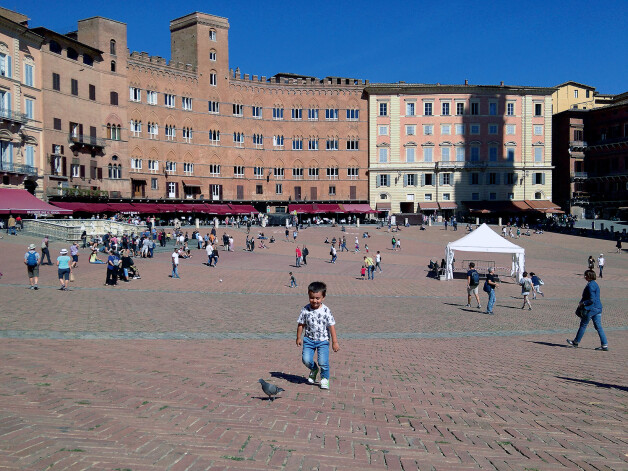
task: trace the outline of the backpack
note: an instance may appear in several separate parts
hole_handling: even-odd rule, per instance
[[[488,281],[485,281],[483,288],[483,291],[487,293],[490,293],[492,289],[491,285],[489,285]]]
[[[524,279],[522,283],[522,284],[524,291],[529,292],[532,290],[532,286],[531,282],[527,279]]]
[[[475,270],[473,270],[470,277],[471,284],[472,286],[476,286],[479,285],[480,279],[479,273]]]
[[[37,258],[37,253],[33,251],[29,251],[27,257],[27,266],[32,267],[33,267],[37,266],[38,263]]]

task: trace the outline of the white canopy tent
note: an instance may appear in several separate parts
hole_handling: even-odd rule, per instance
[[[461,251],[485,253],[507,253],[512,254],[512,261],[511,276],[516,276],[517,281],[521,279],[524,270],[525,256],[525,249],[514,244],[493,231],[488,225],[482,224],[480,227],[457,241],[451,242],[447,245],[445,257],[446,263],[446,279],[453,279],[453,272],[452,265],[455,251]]]

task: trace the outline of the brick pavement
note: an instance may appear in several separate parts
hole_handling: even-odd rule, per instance
[[[301,231],[298,242],[306,242],[311,253],[306,268],[293,268],[295,244],[282,242],[282,228],[267,228],[278,240],[265,251],[222,253],[218,268],[204,267],[200,251],[181,263],[181,280],[169,279],[169,254],[160,252],[154,260],[137,260],[143,278],[117,287],[104,287],[104,266],[88,265],[84,254],[71,292],[58,292],[54,267],[41,267],[40,291],[29,291],[22,256],[34,238],[5,236],[0,242],[0,295],[4,301],[0,324],[0,468],[13,469],[405,469],[628,469],[628,430],[625,419],[628,390],[628,317],[625,309],[628,262],[626,255],[606,254],[605,278],[600,283],[605,310],[603,320],[612,350],[606,353],[592,351],[599,339],[591,326],[578,350],[564,347],[564,339],[573,336],[578,325],[572,311],[584,285],[582,276],[587,256],[612,251],[610,242],[550,234],[515,241],[526,248],[526,266],[544,277],[546,297],[533,302],[534,311],[522,311],[518,288],[511,280],[500,288],[495,317],[465,308],[464,281],[439,282],[425,277],[428,258],[442,259],[446,242],[464,235],[436,228],[402,230],[402,253],[388,250],[390,234],[374,229],[347,228],[349,246],[357,232],[370,231],[369,248],[382,251],[384,273],[373,281],[358,280],[361,254],[339,254],[339,264],[327,264],[329,247],[321,241],[341,233],[325,227]],[[308,282],[318,278],[329,283],[328,303],[337,317],[341,352],[332,355],[331,391],[302,383],[305,370],[294,342],[295,320]],[[260,376],[287,389],[274,403],[263,398],[257,381]],[[287,272],[296,273],[299,289],[289,289]],[[229,229],[241,246],[244,232]],[[55,242],[52,252],[54,259],[61,245]]]

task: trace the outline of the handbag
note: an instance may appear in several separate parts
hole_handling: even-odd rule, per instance
[[[586,311],[583,305],[579,305],[576,310],[575,313],[575,314],[578,318],[582,319],[586,317]]]
[[[71,272],[70,275],[69,280],[70,282],[74,282],[75,280],[75,276],[73,272]]]

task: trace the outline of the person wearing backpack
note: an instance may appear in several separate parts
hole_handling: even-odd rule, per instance
[[[520,282],[522,289],[523,301],[523,305],[521,309],[525,309],[526,304],[528,305],[528,309],[532,311],[532,308],[529,299],[530,292],[533,290],[532,280],[529,277],[527,271],[523,271],[523,276]]]
[[[30,289],[34,290],[38,290],[38,286],[39,267],[41,258],[39,254],[36,250],[35,244],[30,244],[28,248],[28,252],[25,253],[24,258],[24,263],[27,267],[27,269],[30,285]]]
[[[468,301],[466,307],[471,307],[471,295],[473,294],[477,302],[477,308],[481,310],[481,305],[478,293],[478,289],[480,281],[479,273],[475,269],[475,263],[471,262],[469,265],[469,269],[467,273],[467,287]]]

